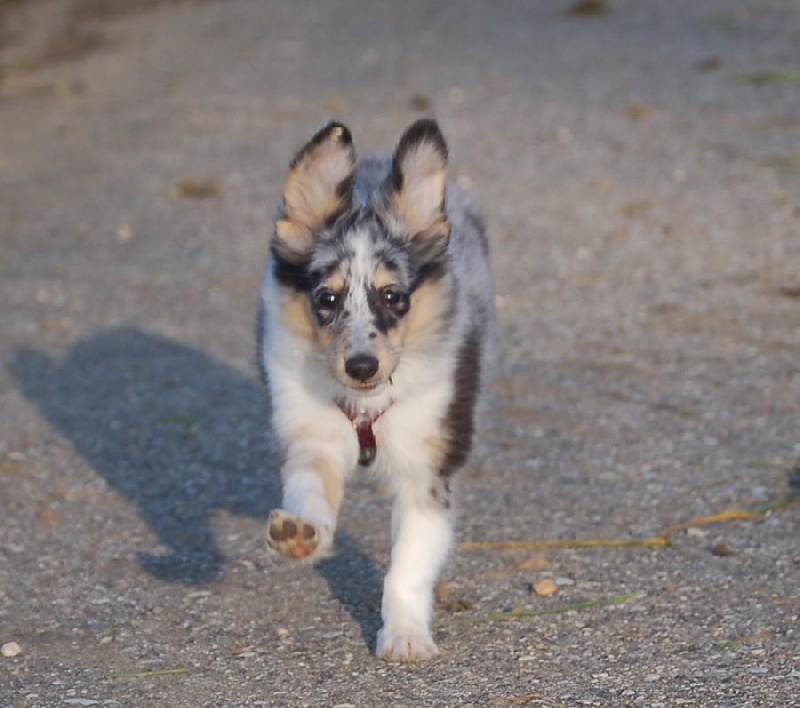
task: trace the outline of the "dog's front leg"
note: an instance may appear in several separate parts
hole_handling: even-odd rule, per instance
[[[315,559],[325,555],[332,546],[338,512],[343,497],[344,483],[347,472],[355,465],[355,452],[352,440],[320,439],[305,432],[296,436],[293,442],[288,445],[287,459],[281,471],[283,483],[283,508],[271,512],[268,524],[268,543],[272,549],[287,557],[298,559]]]
[[[427,659],[439,653],[431,635],[431,622],[434,584],[452,544],[453,535],[446,501],[431,491],[437,488],[438,481],[430,484],[418,484],[419,489],[401,490],[396,497],[392,513],[392,548],[390,569],[385,579],[382,606],[383,627],[378,634],[376,652],[378,657],[394,661],[414,661]]]

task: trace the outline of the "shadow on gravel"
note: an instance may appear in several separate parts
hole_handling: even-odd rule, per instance
[[[316,567],[327,583],[333,595],[359,626],[364,642],[374,650],[376,635],[382,624],[380,609],[385,569],[381,569],[374,560],[365,554],[350,536],[337,530],[336,537],[336,554],[317,563]]]
[[[76,345],[61,363],[51,360],[46,354],[31,350],[17,350],[11,369],[26,396],[33,401],[48,421],[60,431],[113,489],[131,503],[168,551],[163,556],[139,552],[139,564],[158,578],[189,584],[206,583],[219,576],[224,560],[209,523],[216,509],[263,519],[279,499],[275,456],[264,433],[265,413],[260,389],[241,373],[182,343],[134,329],[121,328],[103,331]]]
[[[139,565],[159,579],[191,585],[209,583],[221,574],[225,561],[210,525],[216,509],[265,520],[270,509],[280,505],[279,458],[265,431],[266,414],[261,386],[238,371],[181,342],[130,328],[117,328],[100,332],[75,346],[60,363],[35,350],[17,350],[10,369],[23,392],[118,494],[134,505],[140,518],[156,533],[167,552],[160,555],[139,551]],[[371,640],[378,628],[380,577],[375,563],[345,534],[337,534],[338,555],[317,565],[333,593]]]

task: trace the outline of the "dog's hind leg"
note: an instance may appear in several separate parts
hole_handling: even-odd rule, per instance
[[[390,569],[384,581],[382,612],[384,624],[378,635],[376,651],[378,657],[393,661],[414,661],[428,659],[439,653],[430,633],[434,583],[452,545],[453,534],[445,497],[436,495],[431,491],[435,486],[429,485],[423,490],[406,490],[399,493],[395,501],[392,514],[392,548]]]

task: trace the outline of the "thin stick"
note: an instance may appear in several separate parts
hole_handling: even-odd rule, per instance
[[[495,613],[489,615],[454,618],[437,622],[435,626],[440,627],[459,624],[472,624],[508,621],[516,619],[550,615],[584,610],[599,607],[621,604],[643,597],[641,593],[631,593],[590,600],[552,607],[533,610],[519,610],[508,612]]]
[[[482,549],[501,550],[535,550],[581,548],[627,548],[631,547],[664,548],[671,546],[669,539],[661,536],[639,539],[584,539],[562,540],[516,541],[486,541],[462,542],[457,545],[460,550],[478,550]]]
[[[728,508],[718,513],[706,516],[697,517],[681,523],[663,529],[661,533],[664,537],[689,528],[736,520],[754,520],[763,515],[760,512],[736,508]]]
[[[112,679],[122,679],[143,678],[164,676],[177,675],[188,675],[190,671],[186,668],[178,668],[174,669],[170,669],[146,671],[118,672],[111,672],[108,676]]]
[[[792,493],[776,499],[757,508],[757,513],[762,514],[766,514],[770,512],[786,508],[799,501],[800,501],[800,492],[792,492]]]

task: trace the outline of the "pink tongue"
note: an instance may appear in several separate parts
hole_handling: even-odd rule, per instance
[[[376,441],[370,420],[356,423],[355,425],[360,449],[359,460],[359,464],[363,466],[368,466],[374,461],[376,454]]]

